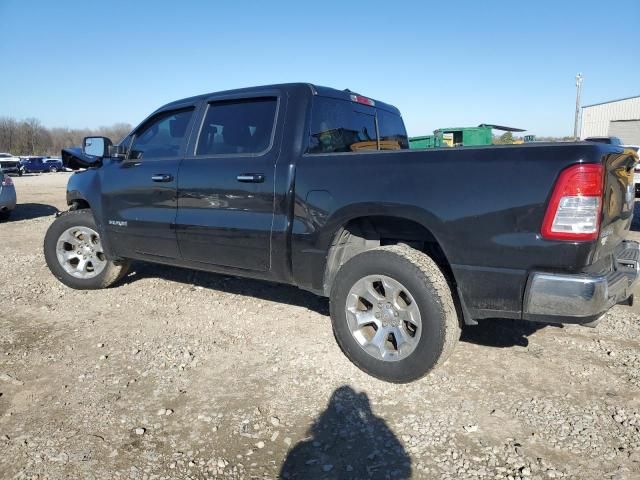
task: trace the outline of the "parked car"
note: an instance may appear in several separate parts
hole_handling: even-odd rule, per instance
[[[20,176],[23,174],[24,170],[21,165],[20,158],[14,156],[9,153],[0,153],[0,171],[8,174],[12,173]]]
[[[29,173],[27,169],[27,165],[31,163],[33,163],[44,160],[47,157],[41,156],[21,156],[20,159],[21,166],[22,166],[25,172],[25,173]]]
[[[4,220],[8,219],[11,213],[16,208],[16,192],[11,177],[7,174],[1,171],[0,172],[0,220]]]
[[[603,143],[617,146],[622,145],[622,141],[618,137],[612,136],[595,136],[591,137],[588,137],[583,140],[587,141],[599,143]]]
[[[46,157],[27,157],[23,159],[22,164],[26,173],[56,172],[63,169],[62,161],[57,159],[49,159]]]
[[[243,89],[197,96],[167,104],[150,115],[116,147],[106,137],[85,137],[81,154],[72,149],[63,153],[69,167],[90,167],[71,176],[67,186],[68,211],[56,218],[45,235],[44,252],[49,269],[62,283],[77,289],[105,288],[119,281],[133,259],[292,284],[328,298],[335,337],[344,352],[360,369],[386,381],[403,382],[413,381],[446,360],[459,338],[462,324],[474,325],[486,318],[594,325],[615,303],[628,301],[638,280],[640,244],[624,240],[633,216],[632,174],[637,159],[616,145],[590,142],[551,143],[411,150],[400,112],[391,105],[351,92],[304,84],[288,84]],[[471,183],[461,183],[461,171],[477,180]],[[259,318],[246,319],[262,329]]]
[[[64,171],[65,169],[62,162],[62,159],[57,157],[51,157],[44,160],[45,164],[49,165],[49,171],[53,173],[60,171]]]

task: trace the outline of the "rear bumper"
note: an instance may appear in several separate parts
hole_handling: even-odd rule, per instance
[[[594,322],[614,305],[629,299],[640,276],[640,243],[626,240],[614,261],[612,271],[605,275],[573,274],[564,274],[537,272],[530,274],[525,291],[523,319],[527,320],[557,323],[572,323],[585,324]]]

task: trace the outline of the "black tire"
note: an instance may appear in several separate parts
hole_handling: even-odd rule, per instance
[[[4,221],[8,220],[11,214],[11,211],[9,210],[3,210],[5,211],[0,211],[0,221]]]
[[[51,172],[49,173],[56,173],[58,171],[56,167],[51,167],[49,171]]]
[[[428,255],[404,245],[394,245],[370,250],[354,256],[338,271],[331,289],[330,308],[334,334],[339,345],[345,354],[355,365],[368,374],[385,381],[396,383],[405,383],[417,380],[448,359],[460,337],[461,329],[450,287],[442,271]],[[376,358],[367,352],[355,339],[348,326],[346,308],[347,298],[352,287],[361,279],[370,275],[382,275],[390,277],[405,286],[415,301],[420,312],[422,332],[414,350],[407,357],[394,361],[386,361]]]
[[[129,268],[129,262],[125,260],[116,263],[108,259],[105,267],[100,273],[93,277],[84,279],[75,277],[65,271],[58,261],[56,251],[58,239],[68,229],[74,227],[88,227],[97,232],[97,227],[91,211],[87,209],[64,212],[52,224],[47,231],[44,241],[44,254],[47,265],[54,276],[64,284],[72,288],[82,290],[107,288],[115,283],[127,273]]]

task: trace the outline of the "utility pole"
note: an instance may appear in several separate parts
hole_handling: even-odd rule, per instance
[[[576,77],[576,102],[574,124],[574,140],[577,141],[578,139],[578,129],[580,113],[580,104],[581,88],[583,77],[581,73],[578,73]]]

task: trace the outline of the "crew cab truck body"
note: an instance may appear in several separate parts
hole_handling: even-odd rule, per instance
[[[101,137],[86,138],[83,151],[63,150],[65,167],[90,167],[70,177],[66,199],[72,208],[55,221],[45,238],[45,255],[52,273],[73,288],[99,288],[111,285],[125,273],[132,259],[288,283],[330,298],[333,329],[344,352],[359,368],[387,381],[404,382],[418,378],[448,357],[463,324],[475,324],[482,318],[508,318],[547,322],[592,324],[613,305],[629,299],[638,276],[639,244],[623,240],[633,216],[633,173],[636,159],[617,146],[589,142],[409,150],[405,128],[396,107],[352,93],[302,83],[242,89],[187,98],[161,107],[116,146]],[[471,184],[461,180],[471,173],[478,180]]]

